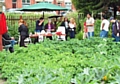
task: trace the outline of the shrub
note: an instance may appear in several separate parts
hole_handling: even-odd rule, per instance
[[[83,38],[83,32],[81,30],[77,35],[76,33],[76,38],[80,40],[84,39]]]

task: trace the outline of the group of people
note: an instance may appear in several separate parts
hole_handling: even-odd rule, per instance
[[[35,33],[41,32],[43,30],[46,32],[53,33],[51,32],[56,32],[58,25],[58,23],[60,27],[61,26],[65,28],[66,39],[67,41],[67,37],[70,36],[71,39],[76,37],[75,36],[76,23],[74,18],[70,18],[70,19],[69,21],[67,17],[64,17],[64,19],[56,22],[52,22],[52,21],[49,17],[48,19],[48,23],[47,21],[46,25],[43,17],[40,17],[39,20],[36,21],[36,24]],[[29,32],[28,34],[29,30],[26,23],[23,19],[20,19],[19,22],[19,26],[18,30],[20,34],[20,47],[26,47],[24,43],[24,41],[28,36],[29,38]],[[39,41],[39,37],[36,37],[34,41],[34,43],[40,42]],[[45,38],[50,38],[48,39],[52,40],[52,36],[48,36]]]
[[[69,34],[70,38],[75,38],[75,35],[76,23],[74,18],[71,18],[69,21],[67,17],[65,17],[62,21],[52,22],[53,21],[49,18],[47,23],[44,25],[44,19],[42,16],[40,19],[36,21],[36,27],[35,32],[42,32],[40,31],[45,30],[45,32],[56,32],[58,25],[59,23],[59,26],[63,26],[65,29],[66,39],[66,41]],[[51,41],[52,40],[52,36],[47,36],[47,39],[48,37]],[[38,42],[38,38],[37,37],[34,43]]]
[[[109,30],[110,26],[110,23],[112,23],[112,37],[115,39],[113,40],[117,42],[120,41],[120,22],[116,19],[112,17],[111,17],[109,21],[106,15],[102,15],[102,19],[100,29],[101,30],[100,33],[100,37],[103,38],[108,37],[108,33],[110,29]],[[84,23],[84,33],[83,38],[89,38],[94,36],[94,27],[95,21],[93,17],[92,17],[90,13],[88,13],[87,16],[87,18],[85,22]]]
[[[48,19],[48,21],[44,26],[44,18],[42,17],[40,18],[38,18],[40,19],[36,21],[36,25],[35,32],[41,32],[43,30],[46,32],[56,32],[58,26],[56,26],[56,24],[60,24],[58,25],[61,26],[65,28],[66,40],[67,40],[68,35],[71,39],[74,38],[75,38],[76,30],[76,23],[74,18],[70,18],[70,19],[69,21],[67,17],[64,17],[64,19],[60,21],[56,22],[52,22],[51,19]],[[120,42],[120,22],[116,19],[112,17],[110,19],[110,21],[109,21],[105,15],[103,15],[102,18],[101,26],[100,28],[101,32],[100,33],[100,37],[105,38],[103,37],[108,37],[108,33],[110,25],[110,23],[111,21],[112,25],[112,37],[116,39],[114,41],[118,42],[119,40]],[[90,13],[88,13],[87,16],[87,18],[85,22],[84,23],[84,35],[83,35],[84,37],[82,38],[90,38],[94,36],[94,27],[95,21],[93,17],[92,17]],[[27,47],[24,42],[24,41],[28,36],[29,38],[29,31],[28,27],[26,23],[23,19],[20,19],[19,22],[19,26],[18,30],[20,34],[20,44],[19,42],[20,47]],[[6,33],[2,35],[3,37],[4,38],[8,40],[14,40],[14,37],[11,37],[7,34],[9,33]],[[13,47],[10,47],[9,49],[11,53],[15,51],[14,50]],[[9,44],[11,43],[6,42],[8,43],[3,42],[3,46]],[[47,39],[48,37],[51,41],[52,40],[52,36],[47,36]],[[35,38],[34,43],[38,42],[38,38]]]
[[[21,19],[19,21],[19,26],[18,30],[20,33],[20,47],[28,47],[24,44],[24,40],[28,37],[29,37],[29,33],[27,25],[25,21]],[[9,37],[11,36],[7,33],[9,32],[7,32],[3,34],[2,37],[2,43],[4,47],[7,45],[8,45],[8,48],[11,53],[15,52],[14,51],[14,47],[13,47],[16,42],[17,44],[17,41],[15,41],[14,37]]]

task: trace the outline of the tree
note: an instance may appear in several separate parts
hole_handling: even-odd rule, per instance
[[[120,3],[120,1],[118,0],[72,0],[72,2],[75,6],[78,11],[83,12],[86,14],[88,12],[92,12],[96,13],[101,12],[109,9],[107,8],[110,6],[114,7],[114,17],[117,15],[115,14],[117,9],[116,5],[119,3]]]

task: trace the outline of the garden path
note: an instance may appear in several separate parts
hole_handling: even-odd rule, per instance
[[[0,80],[0,84],[5,84],[7,82],[5,80],[1,79]],[[1,76],[1,75],[0,74],[0,76]]]

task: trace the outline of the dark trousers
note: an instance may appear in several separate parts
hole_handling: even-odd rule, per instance
[[[75,31],[70,31],[70,38],[75,38]]]
[[[24,47],[25,46],[24,41],[26,38],[26,36],[22,36],[21,34],[20,39],[20,47]]]
[[[13,53],[14,51],[13,47],[10,47],[9,49],[10,53]]]
[[[34,41],[34,44],[40,42],[38,41],[39,39],[40,38],[36,37]]]
[[[68,27],[65,31],[66,35],[65,39],[66,37],[66,41],[68,36],[69,31]]]
[[[52,36],[48,36],[45,38],[50,38],[48,39],[52,40]]]

